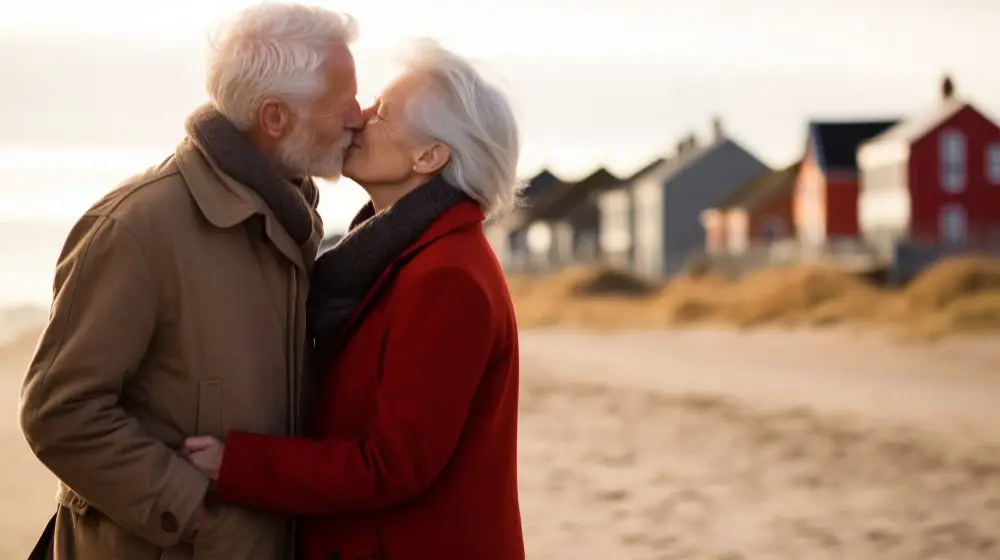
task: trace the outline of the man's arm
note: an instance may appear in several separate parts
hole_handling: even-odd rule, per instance
[[[208,479],[170,448],[147,434],[141,425],[120,406],[123,385],[136,373],[153,336],[157,314],[156,284],[139,241],[125,225],[105,216],[86,216],[77,223],[68,238],[56,270],[54,301],[49,319],[27,373],[21,393],[20,423],[26,439],[41,462],[92,506],[132,532],[160,547],[176,543],[200,506],[208,485]]]

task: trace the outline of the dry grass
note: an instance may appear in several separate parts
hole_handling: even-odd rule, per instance
[[[913,280],[904,290],[904,294],[911,307],[924,309],[941,309],[956,301],[972,296],[988,293],[1000,293],[1000,260],[981,257],[969,257],[944,261]]]
[[[945,260],[923,273],[901,290],[880,289],[855,275],[820,266],[764,269],[735,282],[717,276],[681,277],[659,288],[605,267],[574,268],[550,277],[511,277],[509,281],[521,326],[567,325],[601,329],[658,328],[710,322],[744,328],[763,326],[886,326],[894,328],[908,340],[932,340],[956,333],[1000,330],[1000,259],[970,257]]]
[[[524,326],[548,326],[558,324],[586,325],[593,328],[620,328],[645,326],[639,312],[641,301],[654,291],[655,287],[629,275],[606,267],[573,267],[557,275],[546,277],[509,277],[508,281],[517,311],[519,323]]]
[[[765,269],[742,280],[730,290],[728,303],[722,311],[723,319],[742,328],[765,324],[795,325],[812,322],[819,316],[827,321],[834,316],[828,310],[839,309],[837,316],[843,316],[844,310],[855,311],[876,297],[875,289],[852,275],[830,269],[815,267],[804,267],[788,269]]]
[[[712,276],[702,276],[700,277],[682,277],[665,286],[645,308],[648,314],[668,325],[683,325],[713,320],[725,306],[726,295],[733,285],[726,278]]]

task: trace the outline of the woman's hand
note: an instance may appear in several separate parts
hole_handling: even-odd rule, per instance
[[[194,466],[208,475],[212,481],[216,481],[219,475],[225,448],[224,444],[213,436],[198,436],[185,439],[184,455]]]

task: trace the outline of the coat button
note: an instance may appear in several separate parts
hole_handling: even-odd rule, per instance
[[[161,524],[161,528],[166,532],[170,533],[174,533],[178,531],[179,527],[178,521],[175,515],[170,512],[165,512],[160,515]]]

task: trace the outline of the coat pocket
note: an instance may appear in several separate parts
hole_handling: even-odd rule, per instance
[[[197,435],[210,435],[221,439],[225,437],[223,430],[223,381],[219,379],[213,379],[200,382],[199,388],[196,432],[197,430]]]

